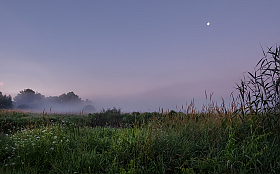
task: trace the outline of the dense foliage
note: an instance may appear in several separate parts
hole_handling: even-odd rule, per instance
[[[264,128],[260,127],[260,123],[251,115],[247,115],[246,120],[242,121],[229,111],[224,110],[215,106],[211,111],[199,113],[193,113],[186,109],[185,113],[172,111],[172,114],[166,113],[142,113],[138,115],[104,112],[86,115],[52,114],[38,114],[1,110],[0,117],[1,140],[0,145],[0,173],[129,173],[268,173],[277,173],[280,169],[280,146],[280,132],[279,125]]]
[[[21,92],[14,97],[14,101],[16,104],[17,108],[21,109],[25,109],[29,108],[30,109],[34,109],[40,106],[42,101],[45,97],[39,93],[34,93],[36,92],[31,89],[26,89],[22,91],[19,91]]]
[[[9,96],[5,95],[4,96],[0,90],[0,109],[11,109],[13,106],[12,99],[10,95]]]

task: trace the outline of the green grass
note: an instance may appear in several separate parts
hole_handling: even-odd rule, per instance
[[[260,116],[248,115],[242,120],[231,112],[216,108],[211,110],[208,107],[207,112],[191,113],[187,110],[183,112],[130,114],[112,113],[101,113],[84,115],[28,113],[0,110],[0,173],[277,173],[280,169],[280,139],[279,122],[269,125],[267,119],[262,119],[270,115]]]
[[[232,97],[231,109],[227,109],[223,102],[220,108],[211,100],[212,94],[210,94],[210,101],[199,113],[195,109],[193,100],[185,110],[183,105],[179,112],[170,111],[149,113],[142,113],[134,112],[130,114],[123,114],[116,108],[105,110],[99,113],[85,115],[23,112],[10,110],[0,110],[0,173],[110,173],[114,174],[145,173],[184,173],[188,174],[205,173],[279,173],[280,169],[280,93],[280,47],[276,46],[275,52],[271,46],[257,65],[254,73],[249,73],[249,80],[243,79],[237,87],[239,94],[236,98]]]

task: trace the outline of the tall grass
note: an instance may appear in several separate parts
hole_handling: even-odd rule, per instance
[[[252,79],[242,81],[237,87],[239,94],[236,98],[232,94],[232,101],[230,108],[226,108],[224,102],[219,106],[211,99],[212,95],[205,94],[208,101],[199,113],[195,108],[194,102],[182,107],[179,112],[171,111],[163,112],[163,108],[153,113],[140,113],[122,114],[118,109],[111,109],[98,113],[85,115],[61,114],[32,113],[7,110],[0,110],[0,173],[128,173],[264,173],[278,173],[280,169],[280,145],[279,112],[277,102],[277,95],[271,96],[279,86],[277,77],[274,86],[263,85],[259,76],[263,76],[269,71],[273,73],[278,71],[270,71],[272,65],[261,63],[262,67],[268,65],[264,74],[262,70],[260,75],[252,77],[252,73],[248,74],[253,80],[261,82],[252,84]],[[278,64],[279,52],[279,47],[274,55],[270,48],[268,54],[276,56],[275,60]],[[264,89],[261,93],[258,89],[258,85]],[[276,77],[276,75],[268,76],[272,79]]]
[[[266,173],[277,173],[280,167],[279,160],[279,132],[270,132],[260,131],[261,127],[255,126],[251,120],[242,121],[224,108],[212,107],[207,112],[195,113],[172,112],[166,113],[143,113],[138,116],[135,123],[130,127],[108,127],[90,126],[92,120],[90,116],[69,115],[52,115],[43,117],[39,114],[31,115],[27,113],[9,112],[2,111],[0,116],[2,127],[1,139],[0,172],[5,173]],[[9,127],[5,125],[13,125],[16,127]],[[10,119],[6,119],[8,114]]]

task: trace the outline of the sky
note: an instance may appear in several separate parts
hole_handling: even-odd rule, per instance
[[[137,111],[142,112],[151,112],[156,111],[160,108],[178,110],[183,105],[189,104],[193,98],[198,109],[206,103],[205,90],[208,94],[213,93],[212,99],[221,104],[221,98],[225,98],[226,104],[230,103],[230,95],[243,77],[244,72],[253,71],[256,64],[263,56],[261,47],[270,47],[276,44],[280,45],[280,9],[280,0],[221,0],[209,1],[203,0],[197,1],[167,0],[85,0],[81,1],[71,0],[51,0],[47,1],[37,0],[16,0],[10,1],[2,0],[0,6],[0,90],[4,94],[15,96],[22,90],[29,88],[46,96],[56,96],[72,91],[84,100],[89,98],[98,110],[115,107],[120,108],[125,112]]]

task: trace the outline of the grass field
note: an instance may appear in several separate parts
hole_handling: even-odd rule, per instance
[[[0,173],[131,173],[278,173],[280,169],[280,138],[279,119],[271,122],[271,115],[263,114],[247,114],[245,119],[241,119],[240,113],[234,113],[222,106],[218,107],[211,103],[202,111],[196,114],[190,105],[179,112],[172,111],[168,112],[140,113],[122,114],[119,110],[113,109],[98,113],[85,115],[36,113],[5,110],[0,110]]]
[[[280,84],[280,46],[273,51],[271,46],[258,63],[254,73],[249,73],[250,80],[241,80],[241,84],[236,86],[239,94],[236,98],[232,97],[230,108],[226,108],[224,103],[219,107],[210,99],[209,103],[198,112],[195,109],[193,101],[189,106],[183,106],[179,112],[158,110],[160,112],[146,113],[122,113],[115,108],[97,113],[85,115],[73,114],[37,113],[7,110],[0,110],[0,173],[115,173],[125,174],[130,173],[185,173],[189,174],[200,173],[280,173],[280,96],[279,92]]]

